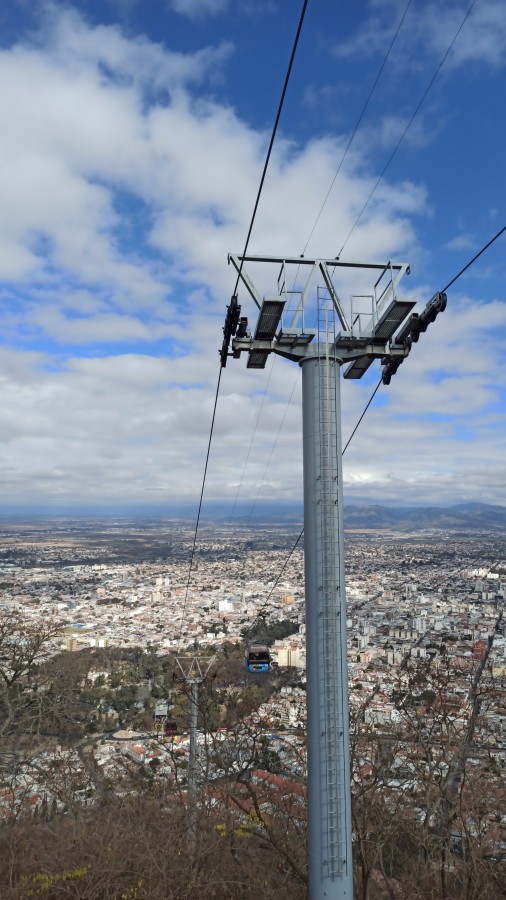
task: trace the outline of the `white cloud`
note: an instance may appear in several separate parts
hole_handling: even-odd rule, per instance
[[[185,283],[194,280],[211,284],[218,293],[229,282],[223,263],[229,250],[239,249],[251,212],[268,138],[243,124],[233,110],[202,99],[195,101],[186,88],[190,76],[199,77],[211,66],[223,62],[223,51],[207,50],[184,59],[144,40],[128,40],[116,28],[88,27],[72,12],[54,16],[38,46],[20,46],[0,54],[0,112],[9,125],[0,152],[0,238],[4,237],[4,277],[39,275],[40,267],[49,278],[48,262],[85,284],[109,285],[116,304],[141,303],[144,308],[158,305],[166,293],[166,284],[178,273]],[[339,142],[326,139],[298,148],[280,140],[271,166],[255,232],[275,252],[306,243],[307,224],[317,212],[315,197],[325,195],[341,150]],[[376,245],[394,245],[403,229],[394,220],[411,194],[410,212],[416,203],[414,185],[390,189],[384,184],[380,203],[371,205],[368,223],[377,229]],[[367,181],[354,174],[351,156],[347,175],[338,180],[341,213],[329,209],[322,218],[320,235],[331,222],[333,233],[346,230],[358,197],[367,190]],[[143,221],[129,234],[131,219],[118,213],[118,199],[127,196],[142,204]],[[126,242],[144,250],[148,241],[164,254],[169,270],[121,248]],[[148,103],[143,88],[158,89],[162,82],[177,87],[163,96],[155,94]],[[312,194],[302,195],[300,186],[311,181]],[[42,254],[36,252],[41,238],[44,243]]]
[[[33,246],[41,235],[49,242],[53,263],[88,283],[108,282],[112,288],[151,302],[164,295],[164,286],[145,262],[132,265],[119,250],[118,237],[123,238],[122,222],[115,209],[117,191],[131,190],[140,198],[152,199],[161,183],[152,175],[159,160],[147,132],[143,90],[166,91],[162,104],[169,104],[167,91],[180,91],[187,83],[199,80],[224,62],[228,48],[209,48],[192,55],[172,54],[144,39],[128,40],[113,27],[88,28],[74,12],[55,13],[44,32],[45,44],[36,47],[19,45],[0,54],[0,109],[6,135],[0,150],[0,193],[2,200],[0,215],[0,273],[5,279],[33,275],[43,263]]]
[[[0,377],[3,401],[0,416],[4,502],[30,496],[32,502],[50,496],[62,502],[172,502],[176,499],[194,500],[205,454],[214,398],[208,379],[218,371],[203,337],[190,354],[178,359],[159,359],[137,353],[98,359],[73,358],[55,368],[50,356],[9,351],[0,353]],[[506,325],[505,306],[500,303],[475,305],[463,297],[424,334],[390,385],[382,390],[347,452],[344,464],[345,482],[351,494],[379,501],[451,503],[468,497],[506,503],[503,475],[504,441],[498,391],[505,388],[503,352],[495,337]],[[239,500],[255,497],[262,479],[259,496],[291,500],[301,499],[301,430],[300,385],[296,366],[276,358]],[[224,373],[205,497],[233,501],[263,396],[268,373],[246,370],[242,362],[230,362]],[[372,389],[364,384],[343,383],[343,436],[346,441]],[[266,466],[283,416],[285,421],[267,470]],[[291,404],[286,408],[295,382],[296,388]]]
[[[441,59],[457,34],[456,39],[444,67],[460,67],[471,62],[479,62],[493,68],[503,67],[506,61],[506,20],[503,0],[479,0],[462,26],[469,4],[463,4],[458,0],[432,0],[417,5],[413,4],[400,31],[389,60],[389,67],[417,69],[425,59]],[[392,39],[405,7],[396,0],[371,0],[369,17],[360,21],[360,27],[354,35],[336,45],[333,52],[338,58],[353,59],[360,55],[368,57],[374,56],[383,57]]]
[[[39,347],[39,354],[16,348],[0,351],[0,428],[2,496],[5,502],[57,499],[67,502],[160,502],[197,497],[212,411],[224,312],[235,278],[226,261],[228,252],[241,252],[269,139],[242,121],[235,110],[202,95],[202,87],[226,61],[226,45],[183,56],[143,39],[128,38],[116,28],[90,27],[74,13],[55,11],[35,43],[0,51],[0,258],[2,333],[15,346]],[[459,487],[455,469],[466,472],[468,489],[484,490],[480,453],[493,484],[499,484],[501,451],[493,422],[502,375],[491,377],[491,365],[503,363],[495,335],[506,327],[502,303],[475,306],[465,297],[424,336],[391,384],[384,407],[369,410],[364,440],[360,431],[346,455],[346,479],[377,497],[419,496],[434,480],[449,497]],[[249,251],[296,255],[301,251],[341,157],[345,137],[323,137],[298,145],[286,138],[277,140]],[[287,412],[287,405],[298,370],[292,364],[276,359],[240,496],[253,496],[262,477],[284,500],[301,497],[300,381]],[[206,496],[233,500],[264,393],[267,373],[246,370],[243,360],[228,365],[223,377]],[[347,248],[349,258],[385,259],[418,255],[415,223],[429,208],[425,187],[414,180],[393,184],[384,178]],[[364,153],[349,153],[307,252],[334,257],[376,181]],[[367,385],[343,386],[343,434],[346,439],[369,395]],[[371,287],[362,276],[339,275],[339,288],[344,297]],[[458,430],[471,420],[478,440],[461,443]],[[258,273],[259,284],[272,291],[272,274]],[[433,460],[426,446],[444,447],[444,454]],[[244,313],[251,313],[254,304],[241,292]],[[273,450],[280,421],[287,418]]]
[[[216,15],[224,11],[229,5],[230,0],[169,0],[170,7],[175,11],[190,18],[196,18],[205,15]]]
[[[183,53],[172,51],[142,36],[126,37],[116,25],[89,27],[79,15],[70,8],[63,12],[60,7],[54,6],[40,34],[40,43],[60,66],[68,72],[80,73],[85,69],[95,70],[97,65],[103,82],[127,83],[142,86],[149,86],[150,90],[168,91],[212,77],[216,67],[220,67],[232,51],[231,45],[223,41],[218,47],[208,47],[194,53]],[[186,4],[190,9],[192,0],[187,0]]]
[[[233,3],[229,0],[167,0],[169,8],[178,13],[190,19],[200,19],[210,16],[216,16],[231,9],[236,15],[238,11],[247,16],[257,16],[272,12],[276,7],[273,0],[237,0]]]
[[[35,309],[33,313],[32,324],[40,328],[47,335],[60,343],[73,344],[92,344],[138,341],[152,341],[173,335],[174,327],[164,323],[156,323],[152,321],[148,324],[142,323],[139,319],[132,316],[109,313],[66,318],[57,307],[45,307],[40,309]]]
[[[417,148],[425,147],[436,140],[441,132],[443,117],[439,111],[434,107],[419,112],[416,118],[411,122],[411,107],[405,116],[395,114],[383,116],[376,125],[363,125],[357,137],[357,143],[364,154],[371,153],[376,154],[378,150],[392,150],[401,141],[406,145]]]
[[[388,388],[381,388],[382,405],[375,406],[367,413],[367,426],[363,434],[358,433],[346,456],[346,480],[356,495],[356,486],[364,483],[366,496],[387,501],[434,503],[439,505],[471,498],[491,502],[506,503],[506,489],[501,482],[505,444],[501,423],[506,377],[504,373],[504,342],[497,337],[506,333],[506,306],[500,302],[484,304],[452,296],[447,309],[420,339]]]
[[[468,250],[476,248],[476,240],[474,235],[469,233],[464,233],[457,236],[444,244],[444,249],[457,250]]]
[[[475,6],[457,38],[451,52],[448,62],[451,66],[462,66],[471,62],[479,62],[495,68],[504,66],[506,62],[506,18],[503,0],[480,0]],[[442,7],[440,3],[432,3],[424,6],[421,18],[421,35],[436,52],[444,52],[462,22],[468,7],[463,8],[461,4],[449,3]]]

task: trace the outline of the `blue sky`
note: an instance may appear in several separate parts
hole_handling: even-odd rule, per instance
[[[301,6],[284,0],[85,0],[73,3],[13,1],[0,9],[0,383],[0,480],[3,502],[7,507],[159,506],[198,501],[217,376],[222,323],[235,280],[226,254],[242,252]],[[460,31],[471,0],[374,0],[352,4],[310,0],[249,252],[295,256],[302,252],[320,214],[305,255],[336,256],[454,38],[454,45],[345,247],[343,259],[411,262],[400,292],[424,305],[506,222],[505,182],[506,12],[502,0],[477,0]],[[388,388],[382,388],[346,454],[344,475],[348,499],[362,502],[442,504],[474,500],[506,504],[505,399],[505,240],[503,236],[449,291],[448,309],[421,339]],[[205,499],[248,504],[254,497],[300,501],[302,480],[300,385],[297,367],[278,358],[263,373],[246,370],[244,360],[229,362],[223,377]],[[347,439],[380,374],[376,365],[360,383],[343,383],[343,438]],[[402,16],[404,20],[325,206],[320,209]],[[242,294],[243,312],[255,315],[251,301]],[[342,289],[355,293],[362,285],[347,280]]]

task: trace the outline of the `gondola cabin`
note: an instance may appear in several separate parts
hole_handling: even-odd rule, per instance
[[[167,719],[164,724],[164,732],[166,736],[172,736],[177,735],[178,731],[177,724],[178,723],[174,720]]]
[[[249,672],[254,673],[266,673],[270,671],[271,659],[268,647],[266,645],[256,644],[250,644],[246,652],[246,665]]]

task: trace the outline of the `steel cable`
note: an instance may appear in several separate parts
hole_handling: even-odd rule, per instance
[[[446,292],[470,267],[506,230],[506,225],[499,230],[445,286],[442,292]],[[381,377],[373,391],[353,429],[342,451],[343,457],[345,453],[382,383]],[[304,528],[302,528],[293,547],[290,551],[277,578],[276,579],[266,601],[267,602],[285,569],[290,559],[298,545],[304,533]]]
[[[338,257],[339,258],[360,220],[374,194],[390,165],[407,133],[420,109],[450,52],[455,42],[477,1],[473,0],[453,38],[416,107],[403,132],[392,152],[354,223],[345,240],[339,252]]]
[[[292,49],[278,109],[259,186],[243,252],[243,257],[246,255],[265,179],[278,126],[293,65],[307,6],[309,0],[304,0]],[[196,524],[191,553],[189,568],[182,613],[179,640],[181,639],[185,616],[188,595],[191,578],[202,505],[209,458],[212,439],[223,366],[220,366],[207,451]],[[243,260],[242,258],[233,294],[236,295],[242,271]]]

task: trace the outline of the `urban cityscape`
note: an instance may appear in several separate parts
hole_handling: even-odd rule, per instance
[[[215,524],[203,528],[191,581],[188,586],[188,556],[191,546],[191,527],[181,522],[147,523],[69,520],[61,522],[3,523],[0,549],[1,613],[19,615],[28,633],[49,622],[55,625],[43,653],[71,657],[92,651],[81,685],[121,690],[124,656],[110,657],[111,652],[141,651],[163,658],[202,658],[210,668],[226,649],[240,660],[231,681],[216,667],[214,703],[220,710],[208,734],[201,724],[197,737],[202,783],[217,784],[225,769],[222,760],[210,764],[208,745],[224,747],[241,726],[244,744],[234,765],[251,755],[251,741],[265,741],[276,758],[275,774],[300,782],[304,777],[306,705],[303,550],[293,547],[297,533],[292,529]],[[506,549],[499,533],[454,534],[449,530],[403,533],[355,530],[346,536],[350,719],[356,732],[392,735],[404,720],[396,695],[407,671],[429,663],[432,681],[450,670],[453,677],[445,682],[448,722],[456,735],[469,728],[471,679],[485,661],[478,690],[482,699],[467,753],[467,765],[503,772],[506,766],[506,644],[502,614],[506,584]],[[34,762],[14,769],[4,760],[0,807],[5,818],[18,809],[65,808],[62,797],[48,786],[46,775],[62,757],[84,774],[91,755],[95,771],[122,790],[136,770],[148,768],[156,784],[186,783],[190,724],[173,687],[150,694],[151,680],[145,677],[122,712],[96,697],[96,708],[84,729],[68,741],[42,736]],[[243,691],[249,677],[243,662],[245,635],[254,624],[274,630],[282,622],[287,633],[269,642],[273,672],[290,677],[227,728],[222,696]],[[406,791],[398,771],[409,769],[414,788],[416,781],[408,744],[398,748],[388,787]],[[506,851],[506,820],[498,814],[490,817],[486,833],[494,854]],[[89,774],[74,792],[72,801],[92,806],[98,798],[99,782]],[[416,714],[431,706],[422,690]],[[141,546],[148,546],[158,557],[144,561]],[[165,720],[176,720],[173,734],[164,733]]]

